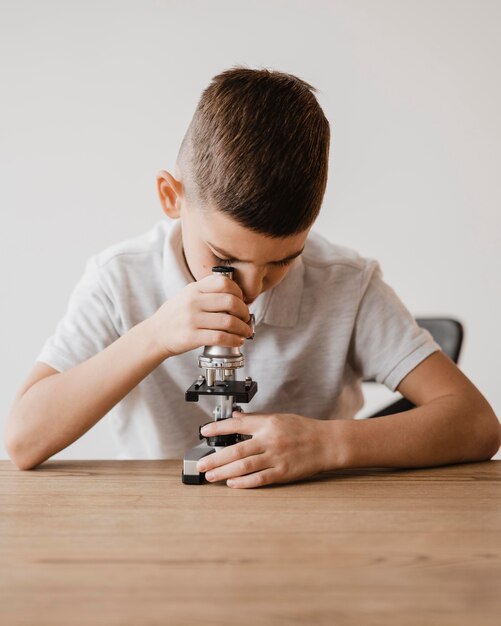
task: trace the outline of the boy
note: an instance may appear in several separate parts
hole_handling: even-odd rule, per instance
[[[203,404],[184,403],[184,392],[197,374],[197,356],[204,345],[241,346],[250,334],[249,315],[255,313],[256,338],[245,345],[246,363],[238,377],[250,375],[260,384],[251,412],[206,426],[202,434],[242,433],[253,436],[199,461],[208,481],[226,480],[229,486],[242,488],[300,479],[328,469],[354,467],[414,467],[490,459],[500,446],[500,425],[488,402],[414,319],[382,279],[378,264],[309,231],[319,212],[326,185],[330,127],[309,85],[291,74],[235,67],[215,77],[202,95],[179,152],[175,175],[163,171],[158,174],[158,190],[163,210],[171,220],[161,222],[144,235],[116,245],[90,259],[54,335],[47,340],[33,370],[14,401],[5,434],[7,448],[14,463],[21,469],[31,469],[77,439],[108,412],[121,446],[121,458],[178,458],[198,441],[198,427],[208,420]],[[418,407],[406,413],[362,421],[351,419],[363,403],[360,380],[371,377],[398,391]],[[211,267],[225,263],[235,267],[234,280],[211,274]]]

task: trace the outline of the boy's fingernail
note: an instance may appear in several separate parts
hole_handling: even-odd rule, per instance
[[[207,467],[205,463],[199,463],[197,466],[197,470],[200,472],[205,472]]]
[[[200,433],[203,435],[205,435],[207,432],[207,428],[208,427],[204,426],[200,429]]]

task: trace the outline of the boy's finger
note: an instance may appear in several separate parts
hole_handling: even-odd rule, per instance
[[[259,442],[258,443],[254,438],[216,450],[217,452],[209,455],[200,460],[197,464],[197,469],[202,472],[209,471],[214,468],[238,461],[244,458],[260,454],[264,451]]]
[[[263,470],[268,468],[268,461],[265,453],[248,457],[220,466],[208,471],[204,477],[210,482],[215,482],[229,479],[243,475]],[[214,454],[210,456],[217,456]]]
[[[245,338],[239,335],[219,330],[218,331],[211,329],[199,329],[197,336],[197,346],[214,345],[222,345],[228,347],[241,347],[245,340]]]
[[[202,293],[200,302],[202,310],[208,312],[220,312],[223,310],[241,319],[246,323],[249,322],[250,312],[248,307],[240,297],[234,294],[228,294]]]
[[[220,313],[204,313],[199,315],[197,322],[198,328],[203,329],[221,331],[231,333],[246,338],[250,337],[252,331],[251,327],[239,318]]]
[[[243,300],[244,296],[242,291],[238,284],[234,280],[222,275],[215,275],[211,274],[198,281],[197,284],[199,291],[205,293],[232,293]]]
[[[230,419],[218,420],[205,425],[199,432],[205,437],[212,437],[217,435],[232,434],[241,434],[252,435],[256,431],[257,425],[257,421],[255,417],[246,415],[239,417],[234,417]]]
[[[276,482],[276,472],[274,468],[270,468],[246,475],[228,479],[227,482],[228,487],[237,488],[256,488]]]

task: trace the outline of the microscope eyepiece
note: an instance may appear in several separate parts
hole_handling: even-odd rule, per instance
[[[233,273],[235,270],[235,268],[231,266],[216,266],[212,267],[212,273],[215,274],[222,274],[229,275],[230,278],[232,278]]]

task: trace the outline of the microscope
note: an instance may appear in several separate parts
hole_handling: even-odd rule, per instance
[[[244,366],[244,358],[240,347],[206,346],[198,359],[198,365],[205,370],[205,375],[199,375],[197,379],[185,392],[185,400],[189,402],[198,402],[200,395],[216,396],[217,404],[213,411],[214,421],[232,419],[233,410],[242,411],[241,407],[236,403],[248,403],[257,392],[257,382],[253,381],[251,377],[246,377],[244,382],[236,379],[236,370]],[[200,484],[204,482],[205,474],[197,471],[197,463],[200,459],[213,453],[222,448],[250,438],[250,436],[235,434],[222,435],[211,437],[203,437],[199,431],[199,438],[203,441],[186,452],[183,461],[182,483],[187,484]],[[211,268],[214,275],[223,275],[233,279],[234,268],[226,266],[216,266]],[[253,334],[248,339],[253,339],[255,332],[255,319],[252,313],[249,322]]]

